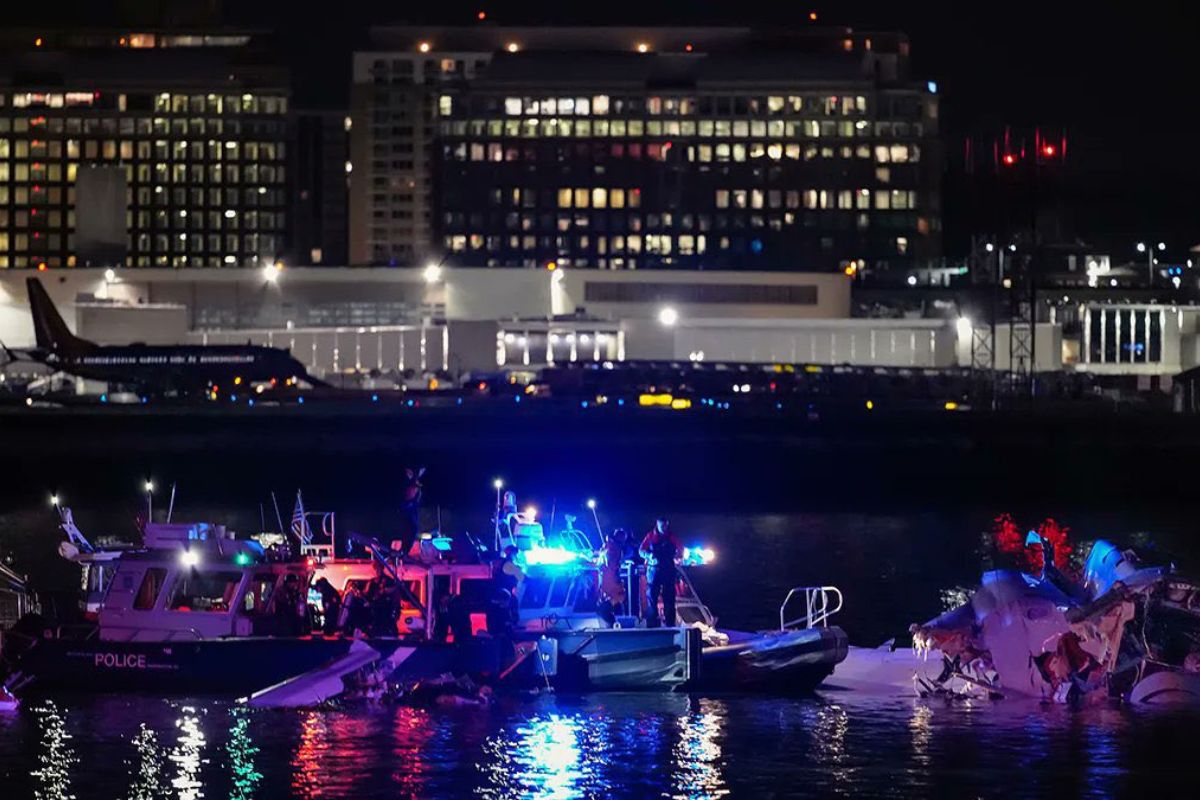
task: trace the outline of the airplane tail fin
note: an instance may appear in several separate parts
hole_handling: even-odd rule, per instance
[[[37,347],[46,351],[64,352],[83,349],[88,343],[72,334],[46,291],[37,278],[31,277],[26,281],[35,334]]]

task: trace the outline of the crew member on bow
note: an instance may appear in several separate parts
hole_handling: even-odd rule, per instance
[[[662,599],[662,618],[664,626],[673,626],[675,622],[675,611],[677,568],[676,564],[680,551],[679,542],[671,530],[669,520],[665,517],[658,517],[655,526],[643,539],[639,552],[647,564],[647,588],[645,613],[648,627],[659,627],[658,598]]]

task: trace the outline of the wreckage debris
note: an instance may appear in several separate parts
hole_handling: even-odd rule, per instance
[[[1061,527],[1044,525],[1041,532],[1054,531],[1053,538],[1031,531],[1023,546],[1041,549],[1037,574],[1014,569],[993,570],[984,574],[980,585],[966,603],[923,624],[911,626],[915,650],[928,657],[940,654],[946,667],[936,679],[921,679],[917,687],[923,695],[952,694],[997,697],[1019,695],[1080,706],[1116,697],[1136,703],[1200,703],[1200,584],[1176,573],[1173,567],[1144,567],[1132,551],[1123,551],[1107,541],[1095,542],[1079,581],[1063,572]],[[1013,548],[1007,523],[997,535],[998,546]]]

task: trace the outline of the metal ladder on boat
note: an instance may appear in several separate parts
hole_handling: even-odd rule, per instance
[[[828,620],[843,608],[843,595],[836,586],[801,586],[792,588],[781,605],[779,613],[781,631],[802,628],[827,627]],[[787,615],[789,607],[794,599],[803,596],[805,611],[803,615],[789,619]]]

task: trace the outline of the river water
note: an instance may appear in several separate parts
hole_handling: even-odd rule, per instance
[[[545,696],[529,700],[505,700],[490,709],[429,710],[377,706],[311,711],[247,711],[223,702],[125,698],[38,702],[14,715],[0,715],[0,784],[4,798],[237,798],[577,797],[650,798],[855,796],[860,797],[1063,797],[1182,796],[1195,776],[1193,717],[1108,708],[1077,712],[1058,707],[958,704],[910,699],[864,700],[829,691],[810,699],[652,695]]]

